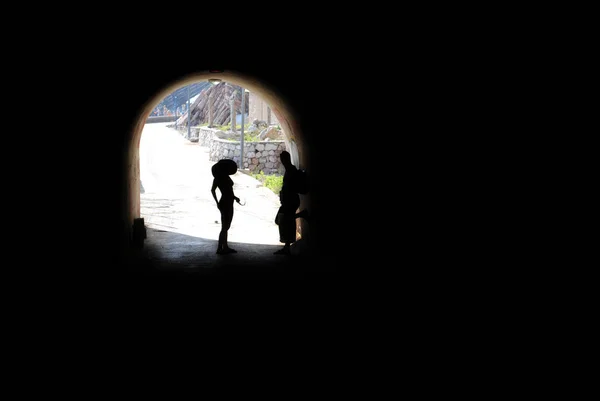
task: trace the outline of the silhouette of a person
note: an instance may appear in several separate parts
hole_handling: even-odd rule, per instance
[[[216,253],[221,254],[235,253],[238,252],[228,246],[228,231],[231,225],[234,212],[234,200],[239,203],[240,199],[234,194],[233,187],[233,180],[229,177],[237,172],[237,165],[233,160],[227,159],[221,159],[212,166],[213,181],[211,191],[221,215],[221,229],[218,240],[218,247]],[[217,200],[216,189],[218,188],[221,194],[221,198]]]
[[[281,204],[276,217],[276,222],[279,227],[280,242],[284,244],[283,248],[273,252],[276,254],[290,255],[290,245],[296,241],[296,218],[301,217],[308,218],[307,210],[297,213],[296,212],[300,205],[300,198],[297,189],[297,168],[291,162],[291,156],[289,152],[283,151],[280,155],[281,162],[285,169],[282,188],[279,195]]]

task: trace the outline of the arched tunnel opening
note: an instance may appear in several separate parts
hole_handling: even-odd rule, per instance
[[[297,241],[292,244],[292,256],[274,256],[274,251],[282,246],[247,246],[235,244],[242,247],[237,254],[224,256],[215,254],[216,238],[199,238],[181,233],[170,233],[166,230],[154,229],[145,226],[141,231],[138,223],[144,224],[141,208],[141,169],[140,146],[148,117],[157,104],[169,94],[178,89],[201,81],[216,80],[239,86],[259,96],[269,105],[285,135],[285,148],[292,156],[292,162],[297,168],[307,170],[312,177],[310,144],[298,121],[297,111],[288,102],[286,96],[262,79],[236,71],[206,71],[193,73],[166,83],[141,106],[127,140],[126,216],[129,260],[137,273],[226,278],[303,278],[307,266],[315,266],[314,259],[319,252],[316,229],[311,229],[317,225],[318,208],[312,204],[312,196],[318,187],[315,179],[310,192],[302,196],[299,210],[309,210],[310,219],[297,218]],[[278,237],[276,229],[271,235]],[[324,271],[332,269],[325,265]]]
[[[212,84],[207,81],[198,81],[191,85],[180,87],[157,104],[144,126],[139,147],[140,169],[140,200],[143,223],[158,238],[157,232],[177,232],[212,242],[218,238],[222,224],[220,213],[210,191],[214,178],[211,172],[212,167],[217,161],[225,159],[233,160],[239,168],[231,177],[234,183],[234,192],[242,200],[234,205],[235,217],[228,232],[228,241],[246,244],[281,245],[275,217],[281,205],[280,196],[285,169],[280,160],[281,151],[289,151],[293,166],[302,169],[295,140],[282,130],[274,109],[257,94],[239,86],[221,81]],[[306,205],[310,193],[301,193],[298,212],[304,216],[296,222],[296,243],[292,244],[291,250],[301,252],[299,245],[309,233],[302,230],[302,224],[311,220]],[[202,248],[197,241],[190,241],[189,248]],[[243,90],[246,95],[244,101],[240,97]],[[245,110],[243,117],[240,110],[243,106]]]

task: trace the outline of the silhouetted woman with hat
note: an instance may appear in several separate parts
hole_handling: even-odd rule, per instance
[[[228,232],[233,218],[234,208],[233,204],[234,200],[239,203],[240,199],[234,195],[233,188],[233,180],[229,177],[237,172],[237,165],[234,160],[226,159],[221,159],[212,166],[213,182],[211,191],[221,215],[221,230],[219,236],[218,243],[217,254],[222,254],[235,253],[238,252],[228,246]],[[217,187],[221,194],[221,198],[217,200],[216,191]]]

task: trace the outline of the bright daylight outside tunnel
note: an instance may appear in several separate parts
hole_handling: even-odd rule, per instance
[[[219,159],[232,159],[239,168],[232,177],[234,193],[242,202],[234,204],[234,215],[229,234],[229,241],[237,243],[280,245],[275,217],[280,205],[279,194],[285,169],[280,162],[279,156],[284,149],[291,153],[293,163],[298,167],[298,155],[295,143],[287,138],[280,122],[270,106],[257,94],[235,84],[224,81],[210,82],[205,80],[181,86],[163,98],[150,113],[143,128],[139,145],[140,179],[140,214],[146,227],[154,230],[174,232],[217,241],[221,229],[220,214],[211,192],[213,179],[211,168]]]

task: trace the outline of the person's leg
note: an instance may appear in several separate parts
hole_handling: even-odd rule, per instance
[[[223,245],[226,240],[226,236],[227,232],[222,228],[219,234],[218,244],[217,253],[222,253],[224,249],[224,247]]]
[[[231,226],[231,224],[233,217],[233,203],[227,212],[226,219],[226,221],[224,239],[223,246],[225,254],[226,253],[236,253],[237,251],[229,247],[228,242],[228,231]]]
[[[221,253],[223,249],[223,245],[225,240],[226,240],[226,232],[227,232],[224,227],[225,218],[225,214],[221,209],[220,211],[220,215],[221,229],[219,234],[218,241],[217,253]]]
[[[217,253],[219,254],[232,253],[236,253],[236,251],[228,246],[228,231],[231,225],[232,220],[233,216],[233,208],[229,209],[224,209],[221,214],[222,222],[222,226],[221,231],[219,235],[219,243]]]
[[[225,213],[221,213],[221,230],[219,234],[218,245],[217,253],[220,254],[225,252],[227,248],[227,240],[229,225],[227,222],[227,214]]]
[[[281,255],[290,255],[290,245],[295,239],[296,224],[295,219],[295,211],[289,213],[289,210],[288,213],[284,213],[279,225],[280,242],[284,243],[283,248],[278,250],[274,252],[274,254]]]
[[[290,243],[288,242],[286,242],[282,248],[274,252],[274,254],[279,255],[287,255],[291,254],[290,247]]]
[[[279,216],[278,222],[279,240],[281,243],[285,242],[284,215],[282,214],[280,215]],[[281,254],[281,250],[279,250],[274,252],[274,254]]]

